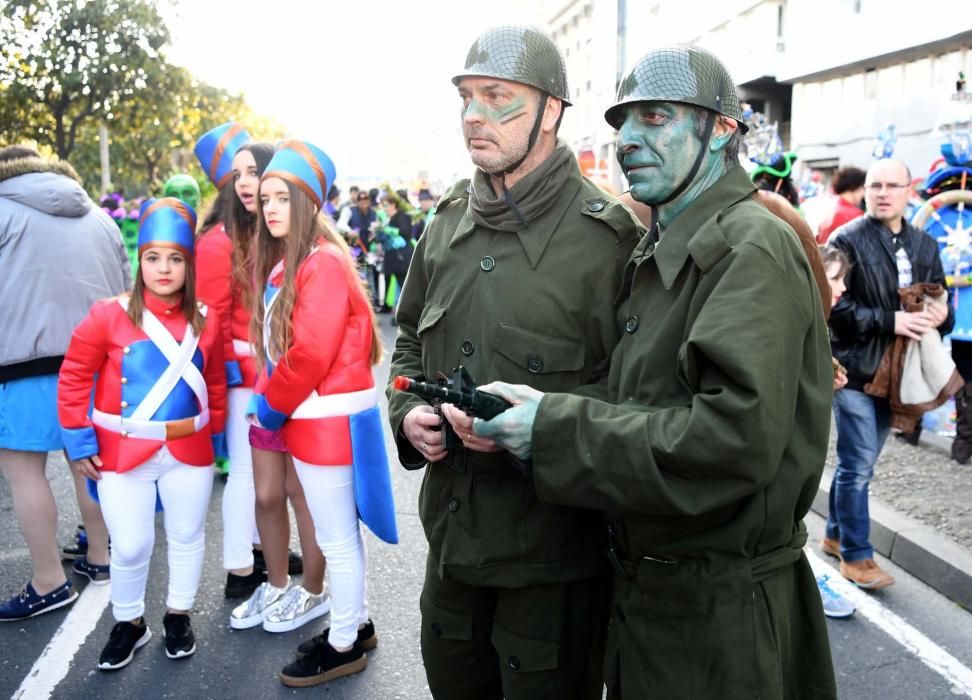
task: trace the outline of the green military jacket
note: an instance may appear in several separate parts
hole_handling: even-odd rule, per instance
[[[612,634],[635,628],[638,660],[621,661],[621,675],[638,664],[645,683],[624,693],[642,697],[784,697],[780,682],[803,691],[786,697],[831,697],[833,676],[819,594],[802,550],[807,535],[802,521],[818,488],[828,445],[833,375],[826,327],[813,274],[796,236],[788,226],[750,198],[754,186],[739,166],[731,170],[677,217],[655,246],[645,237],[628,263],[617,321],[624,334],[613,354],[604,399],[549,393],[541,401],[534,428],[534,479],[542,501],[598,509],[619,515],[618,550],[644,610],[629,610],[624,625],[612,619]]]
[[[435,380],[436,375],[463,364],[479,385],[495,380],[532,384],[548,391],[567,391],[591,380],[593,370],[605,363],[619,336],[614,320],[616,298],[623,268],[643,230],[626,208],[580,175],[576,165],[556,201],[544,214],[516,233],[485,229],[476,224],[469,210],[468,180],[457,183],[443,196],[415,251],[401,297],[398,315],[399,331],[390,374]],[[568,581],[596,575],[605,570],[605,530],[602,513],[540,502],[533,483],[514,466],[507,453],[478,453],[459,447],[444,460],[426,467],[418,506],[432,555],[438,557],[440,574],[473,585],[512,587]],[[424,400],[389,388],[389,414],[403,465],[415,468],[425,461],[399,431],[405,414]]]

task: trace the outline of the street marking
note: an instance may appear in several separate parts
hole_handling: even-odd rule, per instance
[[[828,583],[839,593],[850,600],[856,607],[858,612],[904,647],[924,664],[944,678],[952,685],[951,691],[956,694],[962,693],[972,698],[972,670],[914,627],[880,603],[874,596],[863,591],[844,579],[834,567],[824,561],[808,548],[804,549],[815,575],[830,574]]]
[[[51,697],[56,687],[68,674],[72,660],[89,635],[95,628],[110,599],[110,585],[87,585],[78,599],[13,696],[11,700],[31,700]]]

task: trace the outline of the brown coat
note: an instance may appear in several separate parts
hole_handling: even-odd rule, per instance
[[[908,433],[916,430],[923,414],[940,406],[964,385],[964,381],[952,364],[951,376],[934,399],[925,402],[907,404],[902,402],[902,386],[907,379],[905,375],[905,361],[909,346],[915,341],[904,336],[896,335],[894,340],[888,347],[871,382],[864,386],[865,393],[880,398],[888,398],[891,412],[891,427]],[[899,291],[903,310],[910,312],[922,311],[925,307],[925,297],[941,297],[947,293],[941,285],[928,283],[916,283]]]

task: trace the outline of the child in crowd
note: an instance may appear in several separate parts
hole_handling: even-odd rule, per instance
[[[346,243],[320,215],[335,169],[327,155],[313,145],[295,140],[281,143],[260,181],[256,265],[257,279],[267,281],[263,296],[254,306],[251,335],[258,349],[260,373],[249,412],[254,423],[270,429],[282,428],[282,438],[293,458],[313,519],[319,546],[328,554],[332,600],[331,627],[298,648],[298,659],[284,668],[280,676],[285,685],[299,687],[315,685],[362,670],[368,662],[364,652],[378,642],[365,602],[365,554],[358,521],[359,515],[382,540],[398,542],[387,459],[371,366],[380,360],[381,346],[370,301],[355,273]]]
[[[253,253],[259,179],[274,153],[272,144],[252,143],[241,126],[230,122],[204,135],[196,145],[196,154],[216,185],[230,191],[223,214],[223,225],[204,232],[199,241],[200,297],[220,312],[228,356],[227,374],[230,379],[227,437],[231,466],[223,501],[224,533],[224,566],[229,570],[225,592],[228,598],[250,596],[230,613],[230,626],[239,630],[259,626],[270,632],[287,632],[328,613],[330,600],[324,591],[325,560],[315,542],[313,523],[296,473],[279,434],[248,425],[244,410],[252,394],[257,369],[249,339],[250,307],[254,294]],[[288,497],[294,506],[304,559],[289,553],[290,523],[287,507]],[[250,544],[254,522],[260,534],[261,550],[252,551]],[[302,584],[291,586],[289,575],[304,572]]]
[[[212,488],[214,451],[221,454],[226,405],[224,360],[219,324],[206,322],[206,310],[195,299],[193,250],[196,215],[189,206],[173,197],[146,201],[140,214],[138,243],[139,271],[132,293],[96,303],[75,331],[59,374],[58,413],[65,445],[73,467],[94,482],[111,541],[111,593],[115,623],[97,666],[104,671],[125,667],[153,635],[143,617],[145,591],[154,543],[156,500],[161,500],[168,546],[169,584],[164,626],[166,655],[174,660],[194,654],[196,647],[189,616],[199,584],[204,557],[204,528]],[[94,387],[93,410],[88,414]]]
[[[835,305],[846,289],[844,279],[850,267],[849,260],[842,251],[828,246],[820,246],[821,259],[832,293],[831,306]],[[815,578],[822,598],[825,615],[832,618],[843,618],[850,617],[856,609],[853,603],[833,588],[828,574],[821,574]],[[834,374],[832,387],[835,392],[843,388],[847,383],[846,369],[833,357]],[[839,557],[839,544],[825,537],[822,545],[825,552]],[[831,495],[830,508],[835,507]]]

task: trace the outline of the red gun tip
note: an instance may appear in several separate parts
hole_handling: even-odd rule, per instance
[[[396,390],[403,391],[409,389],[411,383],[410,379],[404,376],[396,376],[393,381],[393,388]]]

